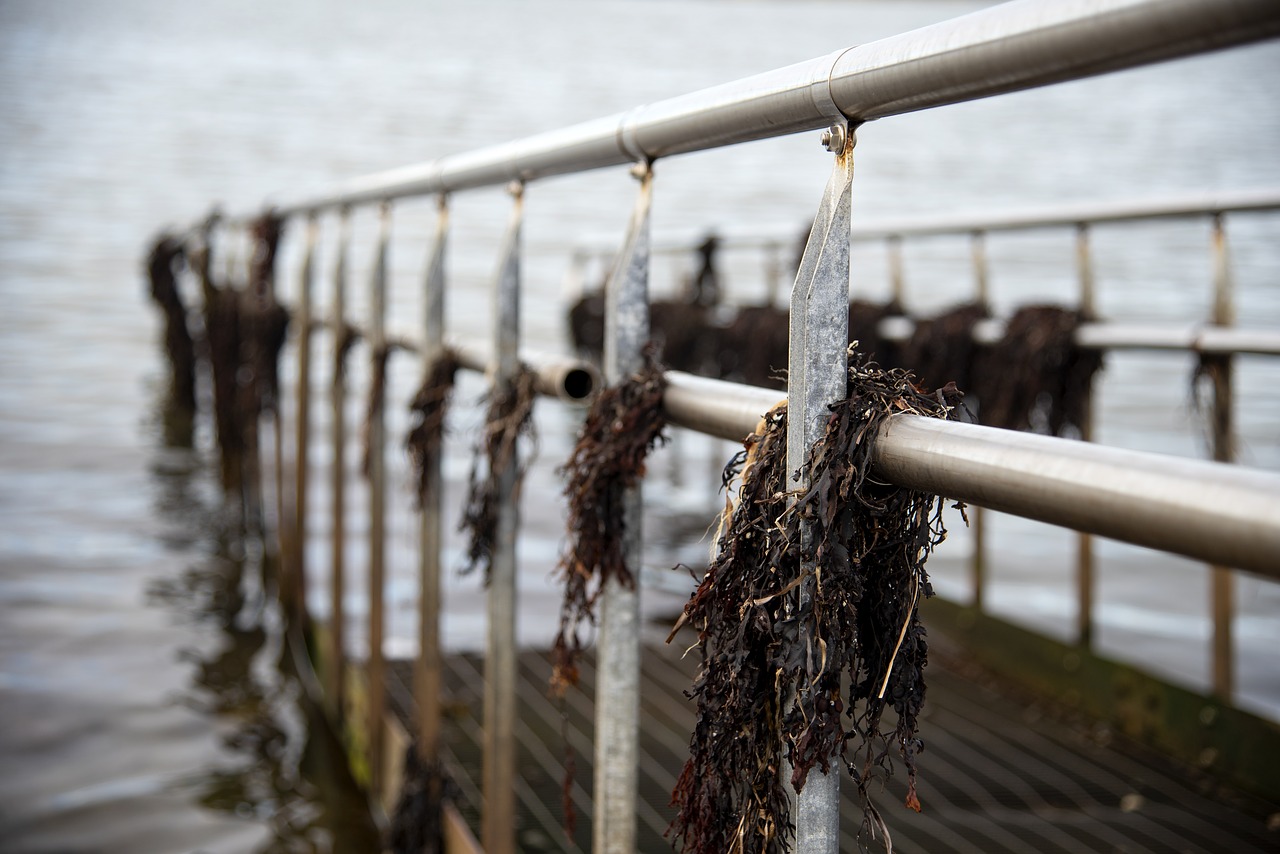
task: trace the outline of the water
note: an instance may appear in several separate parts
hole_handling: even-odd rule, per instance
[[[370,9],[337,2],[84,2],[0,4],[0,542],[0,839],[7,851],[360,850],[332,828],[351,825],[306,773],[322,750],[288,679],[277,674],[278,626],[255,595],[256,555],[228,553],[209,523],[218,517],[207,470],[209,435],[199,433],[194,452],[175,447],[154,410],[159,387],[158,324],[139,275],[145,239],[164,224],[187,224],[217,199],[240,211],[274,192],[322,188],[350,176],[584,120],[964,13],[978,5],[964,2],[760,3],[567,2],[458,4],[394,2]],[[1104,200],[1139,195],[1280,185],[1280,109],[1273,99],[1280,49],[1269,45],[875,123],[859,132],[856,217]],[[654,216],[656,231],[770,226],[795,229],[813,214],[830,162],[813,136],[804,135],[659,163]],[[1207,584],[1199,567],[1128,547],[1102,544],[1099,646],[1195,686],[1206,681]],[[1112,317],[1138,320],[1201,319],[1208,304],[1207,229],[1201,224],[1101,230],[1097,246],[1102,311]],[[567,245],[582,234],[621,234],[635,188],[622,169],[535,184],[528,192],[526,338],[545,347],[559,342]],[[1101,442],[1201,457],[1204,445],[1185,401],[1189,359],[1135,353],[1111,359],[1102,388]],[[1002,518],[995,533],[1012,537],[995,567],[992,608],[1061,633],[1070,618],[1070,539]],[[496,189],[457,197],[448,325],[461,334],[488,334],[486,286],[508,203]],[[991,241],[993,291],[998,307],[1071,294],[1070,235],[1026,235]],[[1241,580],[1241,702],[1280,716],[1279,599],[1273,585]],[[1275,216],[1230,222],[1243,325],[1280,325]],[[547,578],[557,552],[559,509],[539,500],[526,508],[521,636],[531,643],[550,637],[556,596]],[[1280,470],[1280,365],[1256,358],[1241,364],[1240,414],[1245,462]],[[392,331],[413,332],[420,310],[417,288],[433,206],[424,200],[396,210]],[[938,239],[906,250],[911,305],[931,310],[968,293],[964,242]],[[412,519],[402,465],[396,454],[389,619],[393,652],[412,648]],[[682,531],[706,526],[707,442],[682,442],[684,485],[658,497]],[[483,608],[473,581],[449,579],[445,633],[454,647],[478,642]],[[543,440],[529,495],[547,495],[568,444],[557,432],[572,416],[543,406]],[[870,247],[855,254],[855,288],[874,297],[886,294],[883,257]],[[757,259],[727,259],[730,294],[748,301],[763,293]],[[656,541],[645,561],[657,574],[706,545]],[[358,215],[354,270],[368,270],[373,217]],[[415,365],[393,363],[390,400],[406,400],[417,378]],[[466,441],[451,442],[447,473],[455,495],[467,467]],[[360,492],[352,496],[352,562],[362,558]],[[961,585],[944,554],[935,569],[942,587]],[[350,605],[354,638],[364,617],[355,577]],[[472,432],[479,416],[460,411],[454,435]],[[328,513],[319,490],[311,505],[316,530]],[[677,271],[663,264],[655,289],[670,289]],[[325,566],[324,544],[310,543],[312,565]],[[391,430],[405,426],[400,404],[394,405]],[[461,399],[474,399],[481,386],[468,380]],[[652,609],[680,602],[651,595]],[[292,276],[296,243],[283,259]]]

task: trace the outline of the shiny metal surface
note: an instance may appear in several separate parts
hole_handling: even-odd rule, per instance
[[[899,415],[881,435],[877,452],[878,471],[890,481],[1020,516],[1241,569],[1280,580],[1280,476],[1229,465],[1112,448],[1032,434]],[[761,414],[778,402],[777,392],[668,372],[669,389],[663,402],[672,423],[728,439],[741,439],[754,430]]]
[[[1280,34],[1280,7],[1269,0],[1070,0],[1054,3],[1018,0],[910,32],[614,115],[518,140],[356,179],[328,194],[276,205],[282,214],[522,181],[669,156],[819,128],[840,116],[863,121],[1040,86],[1265,39]]]

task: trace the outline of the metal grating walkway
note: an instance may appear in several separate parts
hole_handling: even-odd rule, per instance
[[[919,792],[925,811],[918,815],[902,807],[903,788],[896,779],[875,800],[891,828],[895,852],[992,852],[1239,852],[1280,850],[1280,833],[1267,830],[1265,817],[1232,808],[1199,793],[1187,775],[1145,764],[1000,696],[974,678],[961,676],[934,660],[928,668],[929,694],[921,732],[927,747],[920,760]],[[591,728],[595,671],[591,657],[582,662],[583,689],[566,697],[564,713],[577,765],[573,794],[579,825],[571,842],[561,828],[562,712],[546,690],[552,665],[544,651],[526,651],[520,656],[517,801],[521,824],[516,834],[521,851],[590,851]],[[638,824],[640,852],[671,851],[663,835],[673,815],[668,798],[685,758],[693,720],[693,705],[681,693],[691,683],[696,657],[681,661],[678,648],[646,646],[643,652]],[[459,786],[458,808],[475,825],[479,815],[480,731],[483,661],[476,654],[446,657],[445,759]],[[859,847],[860,809],[848,796],[842,808],[842,851],[882,850],[877,842]],[[399,661],[392,666],[389,698],[403,720],[409,720],[409,664]]]

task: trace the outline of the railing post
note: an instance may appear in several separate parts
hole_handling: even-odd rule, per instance
[[[798,475],[810,449],[822,435],[830,404],[844,397],[847,385],[849,263],[853,130],[843,123],[833,126],[823,140],[837,157],[797,274],[790,301],[787,470]],[[833,763],[831,772],[811,771],[800,793],[794,795],[792,814],[797,832],[793,850],[807,854],[836,854],[839,849],[839,763]],[[803,708],[813,703],[808,688],[802,688],[794,701]],[[803,475],[790,481],[791,490],[801,491],[809,487]],[[812,581],[802,584],[798,595],[804,599],[811,595]],[[807,526],[801,530],[802,541],[812,536]],[[806,564],[800,570],[810,574],[815,567]],[[801,636],[800,644],[808,644],[809,638]],[[790,769],[784,771],[789,787]]]
[[[418,723],[418,754],[427,764],[437,761],[440,725],[441,657],[439,625],[441,605],[442,492],[441,451],[437,444],[425,451],[429,456],[422,462],[426,475],[422,490],[419,541],[419,653],[414,681],[416,702],[420,717]],[[443,350],[445,262],[448,227],[447,196],[439,197],[435,236],[429,257],[424,287],[424,366],[428,372]]]
[[[1234,614],[1234,574],[1231,568],[1214,565],[1211,569],[1213,629],[1212,652],[1212,681],[1214,694],[1230,703],[1234,694],[1233,618]],[[1232,377],[1235,359],[1225,354],[1216,369],[1209,372],[1213,385],[1213,405],[1211,420],[1213,460],[1220,462],[1232,462],[1234,457]],[[1214,294],[1212,320],[1215,325],[1230,326],[1235,322],[1233,288],[1223,216],[1219,212],[1212,219],[1212,237]]]
[[[516,685],[516,543],[519,507],[515,490],[519,461],[515,452],[503,471],[495,472],[501,497],[498,503],[489,577],[487,643],[485,664],[483,785],[484,799],[483,845],[487,854],[511,854],[515,851],[514,816]],[[495,317],[493,382],[495,391],[514,384],[520,369],[518,350],[520,296],[520,259],[523,206],[523,185],[517,182],[511,186],[514,205],[500,258],[500,265],[493,292]]]
[[[317,214],[308,217],[305,252],[300,279],[297,310],[298,348],[295,426],[295,447],[294,520],[293,545],[287,567],[290,579],[290,596],[295,599],[290,603],[299,617],[306,614],[306,591],[305,560],[307,537],[307,499],[310,426],[311,358],[311,333],[314,263],[319,226]],[[277,418],[281,408],[277,404]]]
[[[601,627],[597,644],[599,660],[596,691],[593,838],[594,854],[627,854],[635,850],[639,703],[639,582],[642,546],[642,493],[639,485],[624,494],[623,558],[635,579],[629,585],[612,576],[604,582],[599,604]],[[625,243],[607,283],[604,367],[607,383],[617,384],[642,368],[642,353],[649,336],[648,295],[652,169],[648,164],[637,167],[641,188]]]
[[[383,652],[384,627],[385,529],[385,451],[384,394],[372,399],[368,417],[369,477],[369,549],[370,557],[368,583],[369,604],[368,717],[370,788],[373,793],[380,794],[383,786],[382,776],[384,764],[383,724],[385,704],[385,664]],[[372,371],[377,371],[386,346],[385,322],[386,282],[392,205],[385,201],[380,207],[379,234],[371,284],[370,352]]]
[[[975,610],[982,612],[984,605],[987,566],[986,562],[987,552],[986,543],[987,513],[983,507],[975,505],[969,510],[973,542],[971,558],[971,579],[972,605]],[[974,274],[974,300],[982,305],[988,306],[990,301],[988,268],[985,245],[985,231],[972,231],[970,235],[971,260]]]
[[[1080,647],[1087,649],[1092,646],[1093,630],[1093,608],[1095,581],[1095,566],[1092,535],[1084,532],[1077,532],[1076,586],[1077,590],[1076,640]],[[1081,221],[1076,228],[1076,257],[1079,287],[1079,310],[1086,319],[1091,320],[1097,316],[1095,286],[1088,224]],[[1091,442],[1094,437],[1094,415],[1095,397],[1094,384],[1090,383],[1087,397],[1082,410],[1079,427],[1082,441]]]
[[[345,374],[346,320],[346,293],[350,236],[350,209],[345,206],[340,211],[339,234],[334,274],[331,339],[334,350],[333,373],[331,380],[331,439],[333,452],[331,473],[332,505],[331,509],[330,666],[327,685],[332,711],[336,720],[343,716],[345,697],[345,616],[346,446],[346,378]]]
[[[898,235],[890,235],[886,240],[886,245],[892,301],[902,306],[905,300],[905,279],[902,249],[902,238]]]

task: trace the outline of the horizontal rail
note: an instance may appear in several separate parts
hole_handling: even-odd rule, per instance
[[[1280,476],[1230,465],[1113,448],[1028,433],[902,415],[892,418],[879,437],[875,458],[876,473],[894,483],[1024,517],[1280,579]],[[778,392],[669,371],[664,407],[672,423],[735,441],[754,431],[762,414],[781,401]]]
[[[330,193],[295,201],[281,200],[275,207],[283,216],[412,196],[430,195],[603,168],[815,129],[845,117],[859,122],[1061,82],[1280,36],[1280,4],[1263,0],[1018,0],[920,29],[586,123],[360,178]]]
[[[1218,355],[1245,354],[1275,356],[1280,355],[1280,331],[1265,329],[1249,329],[1201,324],[1084,323],[1077,329],[1075,337],[1076,343],[1083,348],[1093,350],[1149,350],[1182,351]],[[878,332],[887,341],[903,341],[910,338],[916,323],[908,317],[889,317],[879,323]],[[973,335],[976,341],[983,344],[995,344],[1003,338],[1006,322],[996,319],[980,321],[974,328]]]
[[[1088,224],[1130,223],[1151,220],[1196,218],[1219,214],[1256,213],[1280,210],[1280,188],[1270,187],[1256,190],[1209,193],[1181,194],[1174,196],[1011,209],[994,213],[964,212],[942,216],[910,216],[875,219],[863,222],[853,222],[850,239],[862,242],[882,240],[897,237],[916,237],[1072,227]],[[717,235],[720,249],[795,249],[799,234],[793,224],[737,230]],[[654,241],[653,254],[669,255],[690,252],[707,238],[707,232],[667,233]],[[580,256],[609,255],[616,251],[616,236],[594,235],[577,242],[572,249]]]
[[[535,373],[535,391],[542,396],[554,397],[567,402],[581,402],[591,398],[602,385],[599,370],[589,362],[580,359],[533,350],[521,349],[519,359]],[[492,349],[449,336],[445,343],[458,359],[461,368],[474,372],[487,373],[493,364]],[[414,353],[422,353],[422,346],[418,340],[398,337],[390,340],[395,348]],[[365,332],[357,325],[347,324],[349,329],[364,337]],[[332,324],[319,321],[318,327],[332,329]]]

